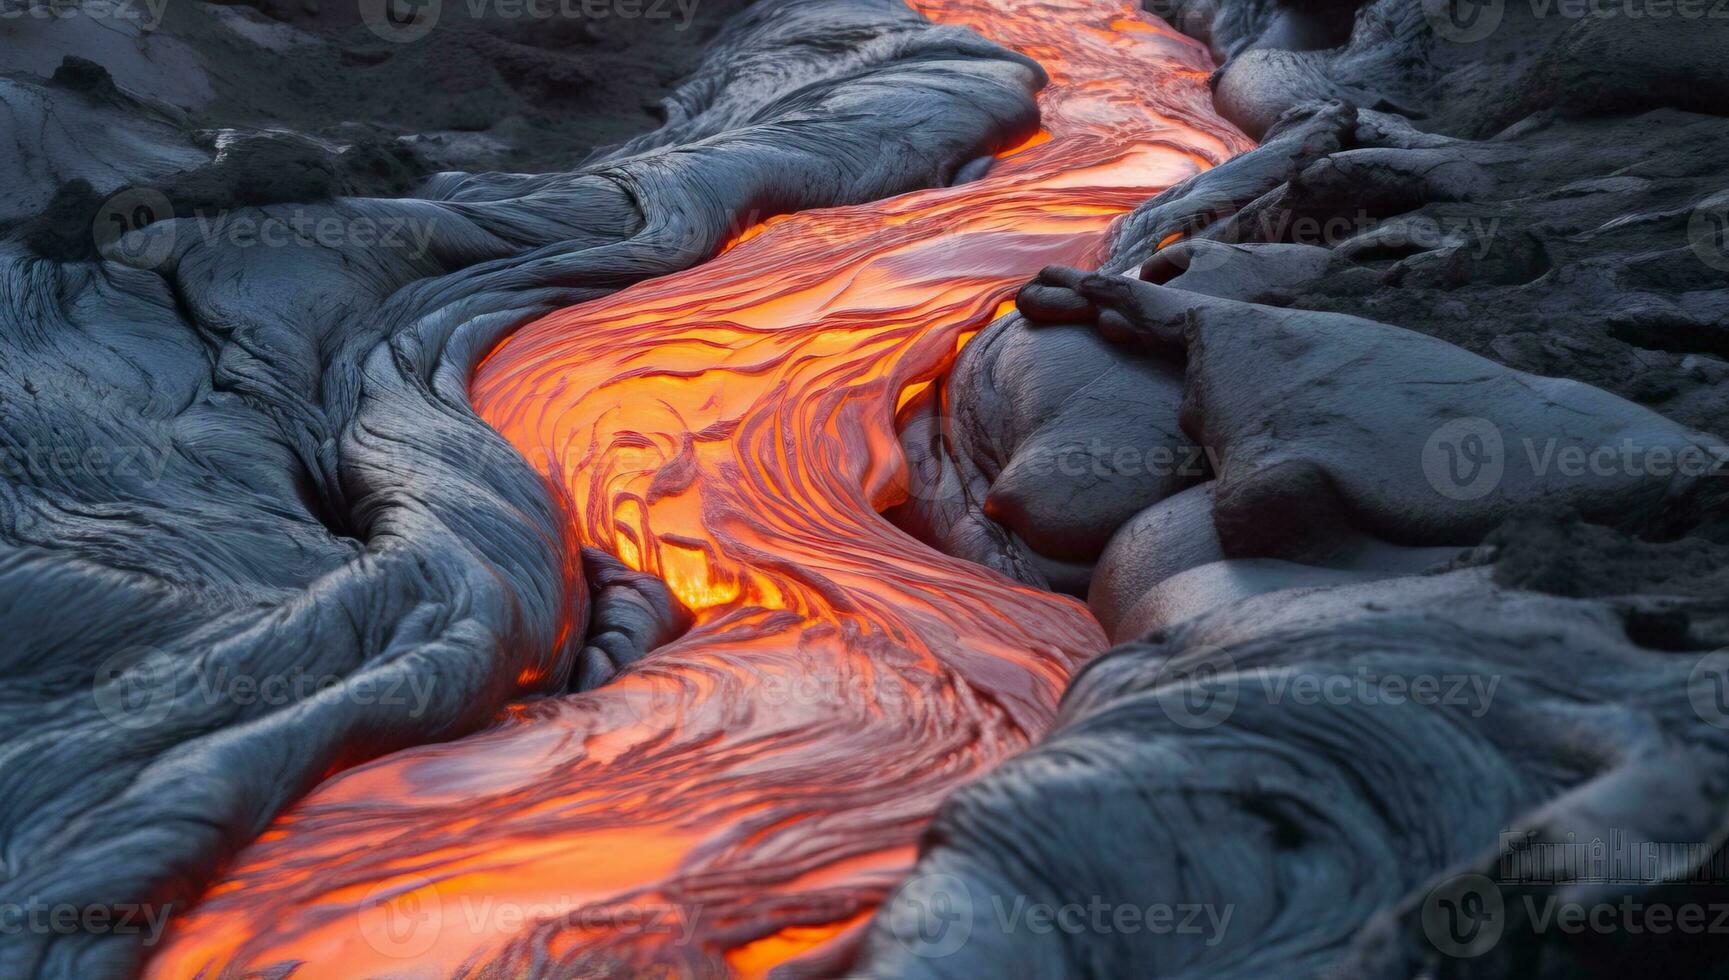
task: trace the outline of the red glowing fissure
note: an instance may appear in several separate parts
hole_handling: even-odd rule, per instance
[[[443,976],[485,965],[556,974],[584,964],[685,967],[757,976],[780,963],[856,941],[867,919],[912,865],[917,836],[944,796],[1036,739],[1049,724],[1068,675],[1106,640],[1081,603],[1016,584],[915,542],[879,515],[908,492],[894,413],[948,370],[963,342],[1008,307],[1015,287],[1044,265],[1096,263],[1109,223],[1166,186],[1246,149],[1250,142],[1212,112],[1205,50],[1137,9],[1116,0],[933,0],[913,5],[935,22],[959,24],[1037,59],[1050,74],[1038,136],[1004,152],[985,180],[862,205],[786,215],[740,234],[710,263],[551,315],[520,330],[483,362],[472,385],[477,410],[566,491],[573,536],[663,577],[698,616],[691,632],[599,691],[515,705],[494,728],[455,742],[403,751],[333,777],[277,820],[178,924],[148,969],[153,977],[212,975],[299,961],[294,977]]]

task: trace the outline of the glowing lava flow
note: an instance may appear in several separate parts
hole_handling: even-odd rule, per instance
[[[178,926],[150,970],[163,977],[303,961],[295,976],[440,976],[488,965],[540,976],[658,964],[752,976],[805,953],[840,953],[912,862],[917,835],[944,795],[1035,739],[1049,723],[1067,675],[1106,641],[1080,603],[1026,588],[917,544],[878,515],[907,492],[893,415],[906,398],[946,370],[959,347],[1043,264],[1093,262],[1109,222],[1167,185],[1247,147],[1247,140],[1211,112],[1204,52],[1126,4],[1104,0],[934,0],[920,8],[935,21],[964,24],[1043,63],[1053,82],[1041,97],[1043,130],[976,183],[770,220],[707,264],[553,315],[520,331],[485,362],[473,383],[478,410],[566,490],[578,536],[664,577],[700,615],[692,632],[598,692],[524,703],[487,733],[393,755],[333,778],[276,823]]]

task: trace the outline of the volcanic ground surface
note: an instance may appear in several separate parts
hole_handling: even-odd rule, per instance
[[[7,178],[0,182],[0,574],[9,647],[0,656],[0,913],[0,970],[11,976],[958,976],[1571,975],[1722,970],[1721,932],[1650,927],[1710,909],[1729,783],[1728,527],[1729,228],[1724,17],[1680,4],[1634,10],[1396,0],[1326,4],[1182,0],[1144,11],[1114,0],[784,0],[594,7],[170,4],[0,21]],[[1554,928],[1558,907],[1613,911],[1586,931]]]

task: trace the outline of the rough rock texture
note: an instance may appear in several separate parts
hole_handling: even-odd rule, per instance
[[[0,197],[18,215],[0,249],[0,388],[7,465],[0,504],[0,902],[82,908],[141,903],[158,914],[192,900],[220,862],[261,831],[279,809],[331,771],[402,746],[457,736],[487,722],[514,696],[593,683],[681,626],[668,594],[603,563],[586,568],[542,477],[470,409],[466,385],[474,363],[522,321],[703,260],[743,223],[783,211],[863,201],[950,180],[965,163],[1031,130],[1039,68],[960,29],[938,28],[890,0],[777,0],[733,18],[694,77],[669,101],[667,126],[576,168],[541,174],[442,172],[404,198],[352,196],[380,178],[360,149],[281,132],[226,132],[204,160],[172,112],[134,100],[93,65],[73,62],[47,83],[14,76],[6,103],[52,133],[33,169],[6,172]],[[27,930],[0,938],[0,975],[104,976],[135,962],[140,933]],[[63,180],[40,212],[39,180]],[[75,138],[99,125],[104,143]],[[587,637],[592,587],[597,633]]]
[[[211,4],[194,0],[86,0],[52,4],[19,1],[0,22],[0,68],[25,76],[50,77],[69,55],[101,64],[121,89],[185,119],[198,131],[281,129],[333,142],[396,144],[433,169],[561,171],[594,149],[628,140],[667,118],[663,105],[746,0],[623,0],[617,3],[492,0],[450,0],[396,5],[399,23],[387,18],[383,0],[265,0]],[[98,156],[124,158],[119,146],[96,142]]]
[[[1699,657],[1640,647],[1626,628],[1638,602],[1565,599],[1494,587],[1487,568],[1263,595],[1193,617],[1094,662],[1073,682],[1058,726],[1041,745],[951,798],[926,838],[926,854],[898,901],[879,916],[869,969],[874,976],[1252,976],[1579,975],[1643,965],[1677,973],[1722,950],[1723,936],[1594,935],[1576,944],[1552,925],[1542,934],[1510,915],[1493,921],[1501,940],[1475,960],[1446,957],[1425,936],[1439,903],[1424,901],[1435,881],[1507,867],[1501,848],[1546,841],[1715,841],[1729,787],[1722,780],[1725,731],[1700,722],[1687,680]],[[1595,903],[1608,886],[1533,881],[1505,888],[1504,907],[1518,913],[1549,898]],[[1066,926],[1026,917],[1034,904],[1071,909]],[[1698,644],[1728,640],[1720,621]],[[1632,889],[1651,902],[1660,884]],[[1684,866],[1661,868],[1663,876],[1685,878]],[[1146,911],[1163,905],[1163,927]]]
[[[1214,82],[1219,108],[1264,144],[1151,200],[1119,226],[1111,259],[1096,273],[1051,268],[1023,289],[1016,313],[981,334],[948,382],[948,415],[906,435],[930,481],[905,527],[1025,581],[1081,591],[1119,646],[1073,682],[1058,725],[1039,747],[953,796],[930,828],[917,872],[876,919],[862,968],[871,976],[1530,976],[1723,972],[1723,933],[1704,928],[1726,876],[1729,652],[1729,448],[1729,273],[1724,62],[1729,22],[1704,4],[1630,18],[1555,6],[1379,1],[1368,6],[1195,0],[1159,10],[1225,61]],[[1124,521],[1108,509],[1067,510],[1071,487],[1016,485],[1012,512],[985,506],[1037,441],[999,419],[1060,417],[1096,377],[1129,367],[1181,374],[1180,396],[1143,383],[1131,413],[1063,431],[1077,445],[1096,437],[1152,458],[1174,441],[1156,401],[1199,449],[1204,471]],[[1122,353],[1084,360],[1051,356],[1082,325]],[[1108,540],[1101,552],[1059,551],[1036,514],[1065,516],[1064,541]],[[1105,482],[1124,503],[1149,489],[1114,474]],[[1692,931],[1650,925],[1694,915]]]

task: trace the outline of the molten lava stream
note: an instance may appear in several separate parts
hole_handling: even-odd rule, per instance
[[[1172,183],[1249,146],[1211,110],[1204,51],[1120,1],[941,0],[919,8],[935,21],[963,24],[1039,60],[1050,73],[1039,136],[1004,154],[986,180],[860,206],[799,213],[752,230],[711,262],[548,317],[521,330],[482,364],[473,385],[478,410],[567,490],[578,536],[664,577],[699,616],[692,632],[600,691],[523,703],[483,734],[395,754],[332,778],[278,821],[173,930],[150,973],[176,977],[302,961],[296,976],[437,976],[493,964],[512,974],[570,975],[578,964],[673,967],[754,975],[811,950],[844,947],[911,864],[919,831],[947,793],[1023,747],[1047,727],[1068,674],[1106,641],[1081,603],[1021,586],[918,544],[878,515],[907,492],[893,419],[902,397],[944,373],[963,341],[1003,309],[1016,285],[1045,264],[1094,262],[1110,220]]]

